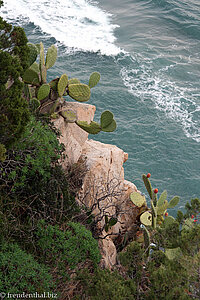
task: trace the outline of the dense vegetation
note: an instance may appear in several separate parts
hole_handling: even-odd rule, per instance
[[[157,201],[156,195],[158,190],[151,191],[149,179],[144,176],[146,186],[151,198],[151,209],[140,199],[131,196],[140,208],[138,218],[138,229],[136,238],[128,241],[126,247],[119,247],[118,259],[119,263],[113,271],[101,269],[99,263],[101,258],[97,240],[93,236],[93,232],[80,223],[82,218],[78,218],[80,209],[75,202],[75,195],[70,188],[70,176],[62,169],[63,147],[59,142],[59,134],[52,124],[48,115],[43,115],[31,105],[30,99],[25,92],[26,83],[22,81],[25,72],[30,66],[30,54],[31,48],[27,46],[27,39],[22,28],[11,26],[0,18],[0,289],[1,293],[40,293],[47,292],[57,294],[59,299],[105,299],[109,300],[138,299],[181,299],[200,299],[200,227],[199,223],[200,199],[193,199],[185,205],[185,213],[178,211],[176,218],[171,218],[165,210],[177,203],[177,198],[167,203],[165,197],[165,191]],[[112,131],[116,125],[111,113],[106,112],[101,119],[101,124],[77,124],[86,131],[95,133],[100,130]],[[143,217],[148,214],[152,218],[150,223]],[[38,91],[36,86],[34,92]]]

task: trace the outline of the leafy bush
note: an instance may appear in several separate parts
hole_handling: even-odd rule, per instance
[[[0,19],[0,88],[0,143],[8,147],[20,137],[29,119],[29,112],[27,103],[22,96],[23,84],[20,80],[19,77],[23,75],[24,70],[28,67],[27,62],[29,51],[27,44],[27,39],[23,29],[19,27],[13,27],[1,18]]]
[[[86,299],[97,300],[111,300],[109,299],[116,300],[132,300],[136,299],[136,286],[134,282],[130,279],[126,280],[120,275],[116,272],[112,272],[106,269],[104,270],[97,268],[93,274],[89,274],[87,270],[82,271],[79,275],[77,279],[80,280],[82,285],[83,285],[84,291],[83,293]],[[81,294],[81,298],[77,297],[74,299],[85,299]]]
[[[50,172],[53,164],[60,158],[63,147],[60,145],[56,135],[53,131],[50,130],[47,124],[45,125],[38,121],[32,116],[29,123],[28,123],[22,136],[7,154],[7,158],[1,166],[3,170],[1,177],[1,181],[10,186],[12,190],[18,187],[24,187],[25,185],[30,183],[30,179],[33,180],[36,176],[42,178],[46,181],[50,176]]]
[[[34,243],[33,238],[33,232],[39,219],[45,219],[52,224],[66,222],[78,209],[74,199],[68,191],[68,184],[64,172],[58,162],[58,158],[62,156],[63,147],[59,143],[56,133],[40,121],[36,121],[34,117],[31,117],[31,120],[27,126],[25,131],[18,143],[14,144],[13,148],[7,151],[7,157],[5,161],[0,163],[0,199],[1,203],[0,212],[2,221],[0,226],[5,238],[11,237],[16,238],[19,243],[22,239],[24,244]]]
[[[47,225],[43,220],[39,222],[38,227],[37,233],[39,250],[40,250],[44,260],[59,270],[59,273],[66,272],[66,265],[71,269],[75,269],[78,264],[85,261],[89,258],[96,266],[99,262],[101,257],[100,254],[97,241],[92,237],[92,233],[88,230],[82,225],[78,223],[69,222],[65,231],[60,230],[58,225],[53,226],[51,225]]]
[[[52,277],[47,267],[35,261],[33,257],[22,250],[21,250],[17,244],[9,244],[5,242],[0,246],[0,291],[6,293],[19,293],[26,292],[24,293],[42,292],[46,291],[48,292],[52,291],[55,287],[52,281]]]

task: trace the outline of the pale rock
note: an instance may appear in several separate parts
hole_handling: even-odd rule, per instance
[[[99,247],[102,257],[100,264],[102,268],[107,268],[112,269],[116,263],[117,257],[117,253],[115,245],[111,239],[110,238],[106,238],[106,239],[99,240]]]
[[[58,119],[53,120],[55,125],[57,129],[59,129],[61,133],[60,142],[64,144],[65,148],[65,152],[64,153],[66,156],[65,160],[63,163],[63,168],[65,168],[77,162],[82,152],[82,148],[88,137],[88,133],[83,130],[77,125],[74,123],[66,123],[63,117],[59,117]],[[76,102],[66,102],[64,108],[63,106],[62,110],[69,109],[71,109],[76,112],[77,116],[77,119],[82,121],[86,121],[89,123],[93,120],[96,107],[92,105],[85,104]]]

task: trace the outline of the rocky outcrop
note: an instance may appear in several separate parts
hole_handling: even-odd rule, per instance
[[[54,125],[59,129],[61,133],[60,142],[64,144],[65,148],[65,152],[64,153],[66,157],[64,163],[63,161],[63,166],[64,168],[77,162],[81,155],[83,147],[88,138],[88,133],[81,129],[80,127],[73,123],[69,123],[65,122],[64,118],[60,116],[60,118],[54,120]],[[75,102],[66,102],[64,108],[63,106],[63,110],[66,109],[70,109],[76,112],[78,120],[85,121],[89,123],[93,120],[96,108],[95,106],[86,104],[82,104]]]
[[[82,185],[77,196],[77,200],[93,210],[92,212],[96,219],[96,223],[100,233],[99,245],[102,253],[102,267],[112,268],[116,263],[116,259],[117,253],[115,244],[123,241],[125,235],[129,237],[135,233],[136,229],[136,218],[138,214],[138,209],[130,200],[129,194],[134,191],[139,192],[134,184],[124,179],[124,171],[123,164],[128,160],[128,154],[121,149],[114,145],[106,144],[96,141],[88,139],[88,134],[80,128],[75,123],[66,123],[62,117],[54,121],[55,125],[62,133],[60,140],[65,146],[65,152],[66,158],[63,164],[64,168],[78,162],[79,163],[85,162],[85,174]],[[95,106],[73,102],[74,103],[67,103],[65,107],[75,110],[79,120],[84,120],[89,122],[93,119],[95,111]],[[111,217],[117,219],[117,223],[105,232],[105,216]]]

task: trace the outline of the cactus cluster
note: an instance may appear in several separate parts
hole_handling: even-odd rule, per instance
[[[158,224],[159,225],[164,222],[168,224],[174,221],[174,218],[168,215],[166,212],[168,208],[172,208],[176,206],[179,202],[180,198],[177,196],[173,197],[168,203],[167,198],[167,190],[163,191],[158,200],[157,195],[158,189],[154,189],[154,191],[153,191],[151,183],[148,174],[147,175],[143,174],[142,177],[145,186],[150,198],[151,208],[150,210],[146,211],[140,215],[140,221],[143,225],[148,226],[152,226],[154,230]],[[145,206],[146,205],[146,201],[143,196],[137,193],[132,193],[130,196],[131,201],[137,206],[140,207],[144,205]],[[164,215],[166,216],[164,220]]]
[[[28,101],[31,110],[49,114],[54,118],[60,115],[64,118],[66,122],[74,122],[85,131],[92,134],[98,134],[100,131],[111,132],[116,129],[116,122],[114,119],[113,114],[109,111],[102,112],[100,123],[92,122],[89,124],[85,121],[78,121],[75,113],[69,110],[64,112],[61,109],[64,103],[64,99],[63,96],[69,96],[73,99],[80,102],[85,102],[89,100],[91,95],[91,89],[100,81],[100,74],[97,72],[93,72],[90,76],[88,85],[81,83],[79,79],[75,78],[69,79],[67,75],[63,74],[58,78],[54,79],[47,84],[47,70],[55,64],[57,57],[57,48],[53,45],[48,48],[46,56],[45,58],[44,47],[42,42],[39,44],[28,43],[30,51],[29,56],[29,67],[25,72],[23,76],[24,86],[24,94]],[[36,62],[36,59],[39,54],[39,63]]]

